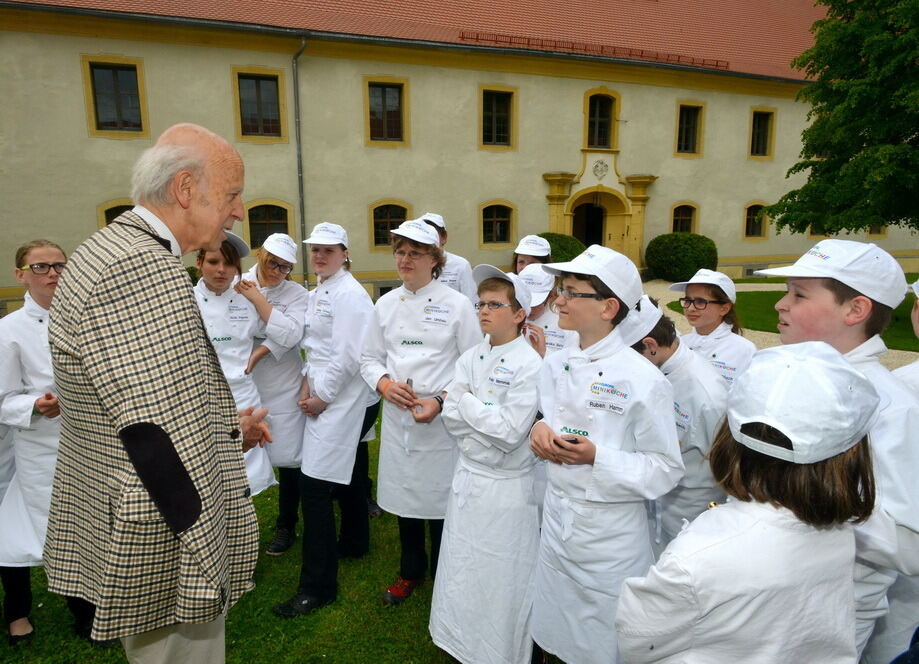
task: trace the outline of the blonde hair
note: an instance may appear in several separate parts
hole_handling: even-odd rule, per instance
[[[37,239],[28,242],[19,247],[16,252],[15,257],[16,262],[15,267],[18,269],[24,267],[27,256],[30,251],[38,248],[49,247],[59,250],[66,257],[66,252],[57,244],[48,240],[42,239]]]
[[[267,262],[270,257],[275,259],[279,258],[262,247],[260,247],[255,253],[258,269],[258,274],[263,274],[267,272]],[[285,280],[290,280],[293,269],[285,275]]]

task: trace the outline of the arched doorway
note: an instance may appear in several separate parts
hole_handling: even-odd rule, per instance
[[[572,224],[572,235],[588,246],[595,244],[603,245],[605,238],[605,221],[606,211],[601,205],[597,205],[592,202],[579,204],[574,210]]]
[[[620,252],[624,251],[629,219],[631,215],[627,200],[620,193],[602,186],[596,186],[577,192],[569,199],[565,213],[568,220],[570,233],[588,246],[595,244],[608,247]]]

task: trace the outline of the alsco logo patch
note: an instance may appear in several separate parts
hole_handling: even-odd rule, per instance
[[[211,339],[212,343],[223,342],[232,340],[232,337],[226,336],[228,337],[215,337]]]
[[[400,345],[423,345],[423,342],[419,340],[402,340]]]
[[[590,385],[590,389],[591,393],[599,396],[614,397],[624,400],[629,400],[629,394],[612,384],[597,381]]]
[[[564,433],[579,435],[587,437],[589,436],[589,432],[585,430],[580,430],[563,426],[561,428],[561,432]]]

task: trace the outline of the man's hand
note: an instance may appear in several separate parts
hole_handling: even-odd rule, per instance
[[[440,412],[440,404],[433,398],[427,398],[425,399],[419,399],[415,400],[412,410],[412,415],[415,421],[419,423],[430,423]]]
[[[245,452],[253,448],[257,445],[263,447],[267,443],[273,442],[270,430],[264,419],[268,414],[268,408],[262,408],[256,411],[252,406],[239,412],[239,424],[243,437],[242,451]]]
[[[259,361],[269,354],[270,350],[264,345],[260,345],[252,351],[244,373],[248,375],[250,374]]]
[[[50,393],[46,393],[42,396],[35,400],[33,408],[35,412],[36,412],[47,418],[56,418],[60,413],[58,398]]]

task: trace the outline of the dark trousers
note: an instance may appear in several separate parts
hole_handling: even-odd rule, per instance
[[[0,578],[4,590],[3,615],[7,624],[29,616],[32,605],[32,595],[30,581],[31,567],[0,567]]]
[[[430,554],[430,564],[431,578],[435,576],[443,529],[444,520],[430,520],[398,517],[398,523],[401,549],[400,576],[406,579],[419,582],[423,580],[428,566],[428,558],[425,552],[425,523],[427,523],[431,541]]]
[[[276,528],[282,528],[293,531],[298,520],[298,511],[300,504],[300,468],[278,467],[278,474],[279,489],[278,494],[278,516],[276,522]]]
[[[323,600],[336,598],[337,592],[338,552],[339,545],[336,539],[333,498],[338,496],[341,506],[342,538],[342,553],[346,555],[363,555],[369,547],[369,522],[366,503],[366,489],[361,479],[366,477],[367,472],[365,455],[363,468],[358,469],[360,453],[352,470],[351,484],[346,487],[329,481],[313,478],[300,473],[300,493],[304,522],[304,533],[302,539],[302,559],[299,592],[313,595]],[[379,408],[378,402],[365,410],[360,436],[362,438],[375,421]]]

